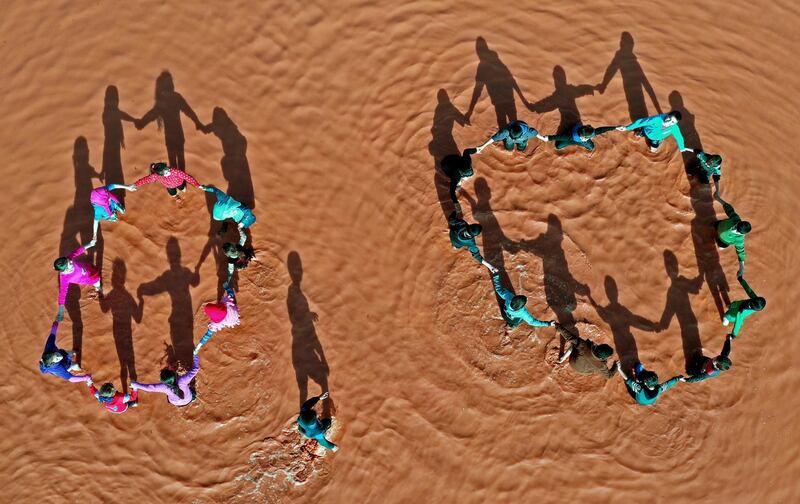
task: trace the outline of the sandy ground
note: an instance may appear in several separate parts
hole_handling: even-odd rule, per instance
[[[532,3],[526,9],[474,2],[221,2],[191,7],[176,3],[4,1],[0,18],[0,151],[4,180],[2,274],[7,286],[0,295],[0,430],[3,502],[329,502],[333,503],[486,502],[743,502],[798,502],[798,376],[792,364],[800,343],[789,331],[799,323],[790,287],[797,275],[799,230],[793,223],[800,180],[793,157],[798,111],[798,3],[787,1],[649,5],[645,2]],[[723,194],[755,227],[748,239],[747,279],[770,303],[734,344],[732,370],[700,385],[681,384],[648,409],[634,405],[620,380],[582,377],[555,363],[559,345],[553,329],[504,331],[487,272],[449,246],[434,159],[482,141],[507,119],[518,117],[548,133],[579,117],[596,127],[671,108],[682,109],[688,145],[725,155]],[[686,355],[701,348],[715,356],[724,340],[718,303],[745,296],[735,279],[735,253],[712,246],[709,224],[723,213],[706,188],[690,182],[672,142],[654,156],[632,135],[613,133],[599,139],[596,154],[560,153],[535,141],[523,155],[491,147],[478,158],[461,200],[468,218],[485,226],[480,245],[541,318],[556,318],[654,368],[664,378],[683,372]],[[89,238],[88,192],[103,181],[131,183],[167,153],[166,145],[202,183],[212,183],[255,205],[254,243],[260,260],[239,277],[242,326],[218,335],[202,353],[197,404],[178,410],[160,396],[144,395],[138,409],[117,417],[99,407],[83,386],[40,375],[36,364],[57,306],[53,260]],[[108,297],[104,304],[73,288],[58,343],[80,348],[82,365],[100,382],[128,377],[154,382],[164,362],[183,359],[206,326],[200,305],[216,297],[218,246],[204,193],[191,189],[176,203],[157,186],[126,195],[128,213],[120,223],[106,225],[93,259],[101,264]],[[329,387],[339,453],[320,456],[291,429],[300,401]],[[176,93],[167,100],[163,130],[153,121],[139,132],[126,117],[141,117],[154,107],[155,88],[171,79]],[[206,136],[180,108],[181,99],[211,129]],[[608,74],[606,92],[591,91]]]

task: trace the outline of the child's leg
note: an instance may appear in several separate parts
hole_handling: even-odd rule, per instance
[[[508,137],[504,139],[504,145],[506,149],[507,150],[513,150],[514,148],[515,142],[509,137]]]
[[[528,139],[524,139],[526,140],[519,141],[516,143],[516,147],[518,151],[524,151],[527,147],[528,143]]]
[[[215,332],[210,329],[208,329],[196,346],[193,354],[197,354],[202,347],[203,346],[211,339],[214,333]]]
[[[178,188],[181,192],[186,192],[187,184],[185,180]]]
[[[167,191],[170,196],[174,198],[175,197],[177,196],[177,188],[167,188]]]
[[[580,145],[580,146],[591,152],[595,149],[595,145],[593,141],[591,140],[587,140],[578,144]]]

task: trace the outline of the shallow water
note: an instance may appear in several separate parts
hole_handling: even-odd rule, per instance
[[[594,2],[567,9],[562,2],[519,10],[469,2],[294,4],[235,2],[199,7],[144,2],[122,6],[8,2],[0,19],[2,73],[0,155],[5,162],[6,202],[0,208],[7,235],[0,269],[10,286],[2,295],[0,418],[4,498],[11,503],[55,500],[177,502],[599,502],[721,500],[732,502],[797,502],[797,376],[790,364],[798,341],[777,331],[797,326],[788,284],[796,276],[798,232],[792,222],[800,183],[783,130],[796,122],[798,4],[778,1],[759,5],[738,0],[690,7],[678,3],[646,10],[640,2]],[[650,409],[634,405],[620,380],[578,376],[555,363],[559,344],[553,329],[518,329],[505,334],[488,274],[465,253],[452,251],[435,183],[434,158],[480,143],[497,129],[497,118],[516,115],[547,134],[577,116],[594,125],[626,123],[632,113],[657,111],[642,81],[648,80],[661,110],[682,108],[687,142],[724,155],[723,195],[755,227],[747,242],[747,279],[770,306],[748,322],[732,353],[734,367],[723,376],[700,384],[679,384]],[[739,298],[735,253],[710,246],[708,225],[723,212],[705,189],[692,186],[671,140],[654,156],[634,136],[613,132],[597,140],[597,153],[558,153],[534,140],[524,155],[490,147],[475,160],[476,176],[465,183],[461,203],[469,220],[485,226],[480,245],[540,318],[555,318],[648,364],[664,379],[684,371],[685,351],[698,341],[713,356],[725,341],[714,292]],[[252,229],[259,262],[242,272],[239,282],[243,326],[217,335],[202,353],[198,403],[179,410],[157,396],[144,395],[138,409],[117,417],[102,410],[83,387],[40,376],[35,366],[56,308],[52,260],[86,240],[92,220],[83,201],[95,171],[132,182],[166,154],[164,133],[151,122],[141,131],[103,110],[108,86],[117,86],[120,110],[139,118],[153,106],[155,80],[165,70],[202,123],[215,122],[214,134],[203,135],[184,114],[186,168],[201,181],[254,200],[258,221]],[[69,313],[58,334],[61,346],[80,345],[82,364],[99,381],[120,382],[121,366],[143,381],[155,381],[163,364],[198,340],[206,325],[201,305],[217,295],[216,246],[192,276],[212,233],[204,194],[190,188],[178,203],[152,185],[126,197],[128,212],[121,222],[104,226],[102,258],[106,292],[113,287],[115,260],[124,261],[126,273],[118,291],[136,299],[138,286],[162,278],[144,297],[143,320],[121,329],[84,288],[78,303],[83,331]],[[327,382],[340,452],[319,456],[290,429],[305,382],[312,396]],[[626,31],[634,42],[603,94],[580,86],[600,84]],[[476,75],[485,82],[467,125],[462,118],[475,91]],[[665,264],[665,250],[676,256],[679,276],[672,282]],[[669,327],[656,333],[644,323],[665,319]],[[181,256],[166,251],[171,236],[177,238]],[[512,88],[517,83],[532,111]],[[480,36],[489,49],[475,49]]]

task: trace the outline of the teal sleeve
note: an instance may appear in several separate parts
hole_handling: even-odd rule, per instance
[[[743,243],[741,244],[736,244],[735,247],[737,255],[738,258],[740,262],[745,262],[746,258],[746,256],[745,247]]]
[[[743,277],[738,278],[740,284],[751,299],[758,297],[758,296],[754,291],[749,285]]]
[[[692,376],[686,379],[686,382],[691,383],[699,382],[704,380],[708,378],[709,377],[707,374],[703,373],[704,374],[700,374]]]
[[[513,294],[507,289],[502,285],[499,275],[493,275],[492,279],[494,287],[496,292],[500,297],[506,301],[508,301],[513,298]]]
[[[480,251],[477,245],[473,243],[473,244],[468,247],[472,255],[472,256],[477,262],[482,263],[483,259],[480,253]]]
[[[651,117],[646,117],[636,120],[624,128],[629,131],[635,129],[647,126],[655,118]],[[655,117],[660,120],[662,120],[657,116]]]
[[[734,208],[731,204],[727,202],[723,204],[723,209],[728,217],[731,218],[740,219],[739,215],[736,213]]]
[[[642,390],[642,385],[637,382],[631,378],[629,378],[625,380],[625,384],[627,385],[630,390],[636,394],[640,393]]]
[[[706,159],[707,157],[705,153],[701,151],[699,152],[697,152],[696,155],[697,159],[702,163],[706,163]]]
[[[671,388],[675,385],[680,381],[680,377],[676,376],[667,381],[660,385],[659,389],[659,394],[662,394]]]
[[[549,322],[542,321],[536,318],[526,309],[522,314],[522,319],[530,325],[536,327],[547,327],[551,326]]]
[[[735,320],[733,328],[731,333],[734,337],[738,336],[741,330],[743,323],[745,317],[743,311],[740,307],[735,316]]]
[[[672,134],[675,139],[678,149],[682,151],[685,149],[685,142],[684,138],[680,129],[676,124],[672,128]]]
[[[495,142],[502,140],[503,140],[509,136],[509,133],[508,128],[501,128],[496,134],[491,137],[491,139]]]
[[[108,190],[115,190],[120,188],[124,188],[126,186],[119,184],[110,184],[106,186]]]

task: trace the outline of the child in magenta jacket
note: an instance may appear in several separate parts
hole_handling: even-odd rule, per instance
[[[98,294],[102,296],[102,289],[100,273],[93,265],[83,261],[76,260],[77,257],[85,253],[87,249],[91,248],[95,245],[95,241],[93,240],[87,244],[78,248],[67,256],[60,257],[54,261],[54,269],[59,272],[59,284],[58,309],[56,320],[58,322],[63,321],[64,307],[68,290],[69,284],[88,285],[93,285]]]

